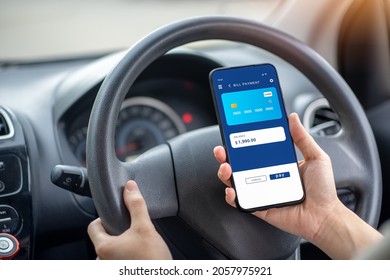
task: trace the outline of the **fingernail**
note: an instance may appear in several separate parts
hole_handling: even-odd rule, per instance
[[[137,188],[135,187],[137,186],[135,181],[131,180],[129,180],[126,184],[125,186],[126,190],[131,191],[132,191]]]

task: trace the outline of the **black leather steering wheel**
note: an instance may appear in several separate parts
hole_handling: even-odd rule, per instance
[[[288,234],[249,214],[242,213],[226,204],[224,200],[224,188],[216,175],[218,165],[213,157],[212,148],[221,143],[218,127],[214,126],[181,135],[145,153],[131,163],[120,162],[115,154],[114,145],[115,126],[121,105],[132,84],[143,70],[155,60],[170,50],[189,42],[211,39],[221,39],[247,43],[272,52],[297,68],[310,80],[327,99],[340,118],[342,129],[337,135],[329,137],[314,136],[316,140],[332,158],[337,188],[348,187],[354,191],[358,198],[356,212],[371,225],[377,225],[381,203],[381,170],[376,145],[370,126],[363,110],[350,88],[334,69],[314,51],[304,44],[286,34],[258,23],[238,18],[224,17],[200,17],[183,20],[163,27],[145,37],[130,49],[124,57],[105,79],[96,98],[90,119],[87,137],[87,162],[91,190],[96,208],[105,228],[112,234],[118,234],[129,228],[130,218],[122,200],[123,185],[129,178],[136,180],[146,201],[152,218],[178,216],[197,232],[210,244],[228,258],[239,259],[283,259],[292,256],[301,241],[298,237]]]

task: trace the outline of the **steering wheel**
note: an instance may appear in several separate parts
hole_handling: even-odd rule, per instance
[[[92,194],[97,211],[106,230],[111,234],[120,234],[130,226],[130,218],[122,198],[123,186],[128,179],[135,179],[147,203],[151,218],[179,216],[208,243],[228,258],[237,259],[283,259],[291,257],[300,243],[300,238],[284,232],[249,214],[242,213],[226,204],[224,197],[224,188],[216,175],[218,165],[213,156],[212,148],[222,143],[217,125],[183,134],[143,154],[134,161],[129,163],[122,162],[116,157],[114,146],[115,125],[121,105],[128,91],[140,73],[155,60],[173,48],[195,41],[211,39],[219,39],[242,42],[267,50],[293,65],[305,75],[327,99],[340,118],[343,130],[334,136],[314,136],[316,141],[331,156],[337,188],[348,187],[357,195],[356,213],[371,225],[377,225],[381,203],[381,175],[379,159],[376,145],[371,128],[363,110],[350,88],[334,69],[314,51],[301,42],[279,31],[261,24],[238,18],[213,16],[192,18],[173,23],[159,29],[145,37],[131,48],[103,82],[92,109],[87,136],[87,165]]]

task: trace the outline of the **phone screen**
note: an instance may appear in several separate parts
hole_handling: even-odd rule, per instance
[[[287,117],[276,70],[272,64],[263,64],[238,67],[216,69],[210,73],[210,80],[218,119],[222,137],[227,154],[227,158],[232,168],[232,182],[237,194],[236,203],[241,210],[248,211],[284,206],[301,202],[304,198],[304,191],[300,176],[293,142],[290,134]]]

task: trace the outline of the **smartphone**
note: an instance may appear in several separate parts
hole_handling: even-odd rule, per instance
[[[299,171],[298,164],[293,142],[290,134],[287,116],[276,69],[272,64],[262,64],[238,67],[214,69],[210,74],[210,81],[213,97],[222,138],[227,154],[227,160],[230,164],[232,169],[232,176],[231,180],[236,192],[236,203],[239,209],[245,211],[265,210],[269,208],[286,206],[299,203],[304,200],[305,194]]]

